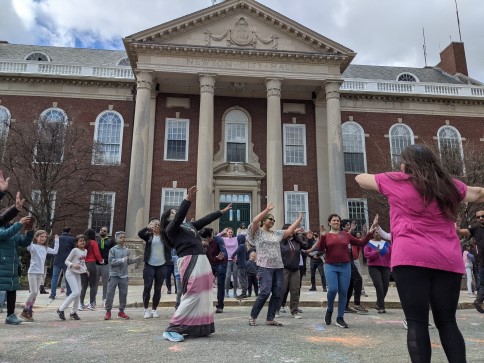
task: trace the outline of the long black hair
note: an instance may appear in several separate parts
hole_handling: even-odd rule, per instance
[[[448,171],[444,169],[436,155],[427,146],[415,144],[409,146],[402,151],[401,156],[401,162],[405,165],[404,172],[410,176],[410,181],[424,201],[426,206],[435,199],[441,212],[450,219],[454,220],[457,214],[461,198],[451,176]]]
[[[166,233],[166,228],[170,222],[169,218],[171,214],[172,209],[166,209],[168,210],[164,211],[160,218],[160,234],[163,241],[168,247],[172,249],[175,248],[174,243],[171,241]]]

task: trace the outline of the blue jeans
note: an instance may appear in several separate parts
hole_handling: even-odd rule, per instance
[[[224,290],[225,285],[225,281],[227,268],[227,263],[222,263],[224,264],[212,264],[212,271],[214,276],[217,276],[217,303],[216,308],[222,309],[224,308],[225,288]]]
[[[347,296],[351,275],[351,263],[335,263],[333,264],[325,263],[325,273],[328,286],[328,291],[327,296],[328,304],[327,311],[333,313],[334,303],[337,292],[338,294],[338,318],[342,318],[344,316],[344,312],[346,305]]]
[[[64,265],[63,267],[57,266],[59,265],[54,265],[52,269],[51,289],[50,296],[56,297],[56,291],[60,274],[61,271],[63,271],[65,277],[65,271],[66,273],[67,266]],[[69,296],[71,293],[71,289],[66,279],[66,290],[67,288],[66,296]]]
[[[251,315],[253,319],[257,318],[265,303],[271,294],[266,321],[273,321],[278,307],[283,294],[284,280],[284,275],[283,268],[274,269],[261,267],[258,267],[258,272],[260,287],[259,293],[252,308]]]

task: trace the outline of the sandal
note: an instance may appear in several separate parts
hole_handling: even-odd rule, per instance
[[[257,326],[258,324],[256,323],[256,319],[252,318],[250,318],[249,321],[249,325],[252,326]]]
[[[273,326],[279,326],[277,327],[283,326],[283,324],[277,321],[273,320],[274,321],[266,321],[266,325]]]

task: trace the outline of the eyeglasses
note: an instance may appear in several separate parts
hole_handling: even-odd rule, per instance
[[[268,220],[272,220],[270,221],[275,222],[275,219],[271,218],[268,218]]]
[[[484,218],[484,215],[477,215],[476,218],[479,219]]]

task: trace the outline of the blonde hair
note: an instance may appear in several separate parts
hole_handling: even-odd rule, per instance
[[[34,235],[33,238],[33,239],[35,242],[35,244],[38,244],[37,239],[40,236],[44,234],[48,235],[47,231],[43,230],[37,230]]]

